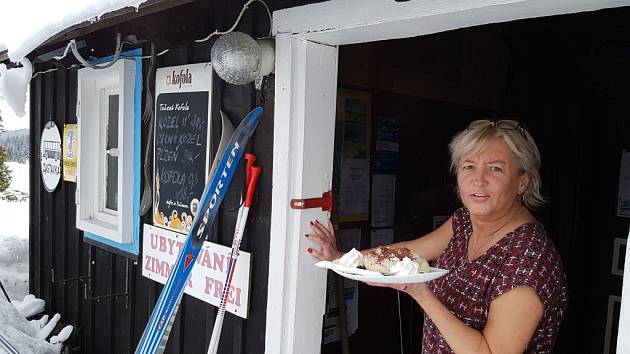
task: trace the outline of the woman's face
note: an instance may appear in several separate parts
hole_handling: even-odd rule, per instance
[[[510,212],[515,203],[521,203],[517,199],[517,195],[522,193],[526,189],[529,179],[528,174],[519,172],[519,164],[515,156],[504,142],[499,137],[489,141],[488,145],[479,153],[475,155],[464,155],[459,162],[458,167],[457,179],[461,200],[472,216],[488,220],[495,220]]]

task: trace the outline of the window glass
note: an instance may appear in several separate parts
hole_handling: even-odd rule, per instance
[[[107,134],[106,148],[108,152],[106,155],[106,174],[105,178],[106,182],[105,201],[105,207],[108,209],[117,211],[118,182],[118,127],[119,99],[119,95],[108,95]]]

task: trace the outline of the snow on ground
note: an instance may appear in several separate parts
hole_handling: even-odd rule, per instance
[[[10,299],[22,299],[28,292],[28,275],[29,259],[28,248],[29,218],[28,199],[17,202],[11,202],[6,200],[0,199],[0,221],[2,225],[0,228],[0,280],[7,291]],[[21,192],[28,193],[29,173],[29,168],[28,164],[22,164],[14,162],[9,162],[8,165],[12,172],[12,183],[8,190],[15,190]]]
[[[0,337],[0,353],[21,353],[44,354],[59,354],[65,342],[73,331],[73,326],[66,326],[54,336],[50,336],[60,320],[60,314],[55,314],[51,319],[48,315],[44,315],[39,319],[27,320],[31,317],[43,311],[45,304],[43,300],[35,298],[33,295],[28,295],[21,301],[14,301],[11,303],[0,297]]]

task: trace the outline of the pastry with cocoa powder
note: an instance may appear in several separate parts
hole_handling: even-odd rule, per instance
[[[427,272],[429,271],[429,264],[425,259],[405,247],[397,248],[383,246],[367,251],[364,255],[364,265],[366,269],[379,272],[383,274],[410,275]]]

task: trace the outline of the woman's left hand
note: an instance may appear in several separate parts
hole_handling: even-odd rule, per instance
[[[372,286],[383,287],[388,287],[400,291],[404,292],[408,294],[414,298],[418,303],[420,303],[433,293],[430,290],[425,282],[419,283],[392,284],[388,283],[382,283],[364,282],[367,284]]]

